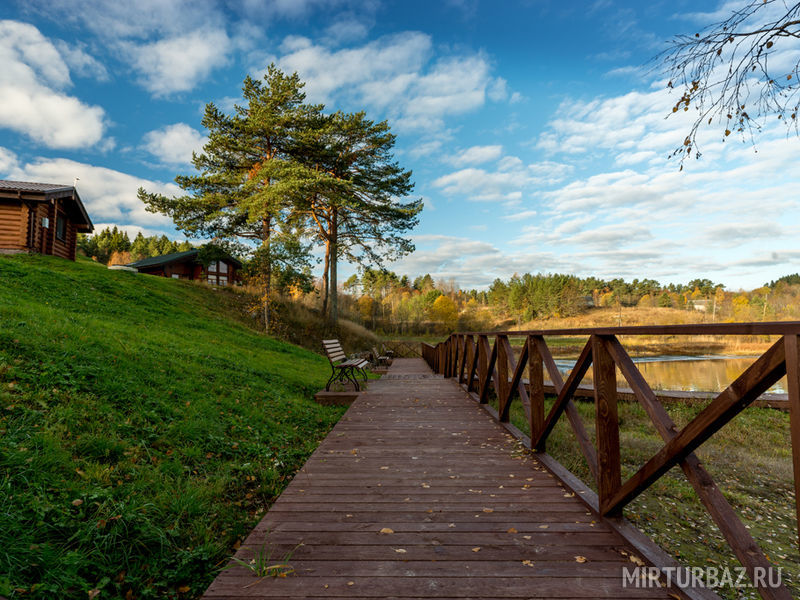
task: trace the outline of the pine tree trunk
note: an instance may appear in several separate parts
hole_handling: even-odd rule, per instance
[[[271,273],[272,269],[270,251],[271,221],[271,215],[266,215],[262,220],[262,245],[266,259],[264,278],[263,316],[264,314],[265,332],[270,333],[270,310],[269,306],[271,287]]]
[[[332,330],[336,329],[338,321],[338,290],[337,273],[338,251],[338,212],[334,207],[331,217],[331,225],[329,235],[330,257],[329,263],[330,267],[329,282],[329,294],[330,302],[328,322]]]
[[[324,269],[322,281],[323,289],[323,294],[322,315],[327,318],[328,310],[329,291],[330,287],[329,282],[329,276],[330,254],[331,251],[330,240],[326,240],[325,246]]]

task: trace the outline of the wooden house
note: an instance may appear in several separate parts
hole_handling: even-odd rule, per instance
[[[239,271],[242,267],[242,263],[233,257],[228,256],[212,262],[206,267],[198,260],[199,250],[195,249],[186,251],[148,258],[127,265],[134,268],[139,272],[159,276],[179,279],[202,280],[212,285],[228,286],[239,282]]]
[[[93,231],[93,225],[74,186],[0,180],[0,253],[33,252],[75,260],[78,233],[89,233]]]

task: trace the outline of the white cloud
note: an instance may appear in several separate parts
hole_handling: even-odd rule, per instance
[[[474,110],[484,105],[490,95],[496,95],[505,84],[491,76],[490,62],[481,54],[460,54],[435,59],[432,39],[429,35],[418,32],[404,32],[376,39],[363,45],[336,50],[303,37],[289,36],[282,42],[278,63],[287,72],[297,71],[306,83],[306,90],[310,100],[329,104],[340,100],[356,102],[387,113],[398,130],[415,131],[429,131],[442,129],[445,118]]]
[[[281,46],[282,55],[279,59],[280,65],[288,72],[297,71],[306,83],[306,90],[311,100],[329,103],[336,91],[356,90],[373,104],[384,107],[398,94],[403,93],[419,71],[428,60],[432,51],[432,41],[428,35],[417,32],[406,32],[381,38],[359,47],[333,50],[321,45],[316,45],[308,38],[292,36],[285,38]]]
[[[172,165],[191,164],[192,152],[200,152],[208,139],[195,129],[184,123],[177,123],[146,133],[143,139],[143,147],[163,163]]]
[[[5,178],[7,174],[16,168],[18,164],[18,158],[12,151],[4,147],[0,147],[0,178]]]
[[[42,35],[35,26],[7,20],[0,22],[0,88],[0,127],[5,127],[26,135],[38,142],[53,148],[74,148],[96,144],[103,137],[105,114],[101,107],[87,105],[75,97],[68,95],[62,91],[71,85],[69,68],[54,44]]]
[[[31,0],[31,6],[40,12],[60,21],[81,25],[93,33],[117,56],[130,64],[137,73],[140,84],[157,97],[191,90],[215,69],[227,63],[230,53],[236,48],[250,48],[253,39],[263,35],[262,30],[251,27],[244,21],[239,24],[233,40],[227,31],[229,16],[217,0],[138,0],[134,3],[120,2],[108,0]],[[87,63],[83,67],[97,70],[97,64]]]
[[[64,60],[68,64],[71,71],[80,77],[93,78],[102,81],[107,81],[109,77],[107,70],[104,65],[91,55],[86,52],[83,47],[69,44],[61,40],[56,40],[55,44]]]
[[[503,149],[501,145],[487,145],[485,146],[473,146],[458,153],[446,161],[457,166],[472,165],[488,162],[499,159],[502,154]]]
[[[358,41],[366,37],[370,28],[363,20],[351,15],[345,15],[332,22],[326,29],[326,41],[335,44]]]
[[[525,165],[518,157],[508,156],[499,161],[496,171],[491,171],[486,169],[471,167],[441,176],[432,182],[433,186],[442,190],[446,195],[455,196],[474,201],[502,201],[515,203],[526,195],[530,195],[541,186],[550,186],[561,182],[573,170],[570,165],[549,161]]]
[[[153,36],[168,36],[199,28],[214,20],[224,19],[224,15],[219,10],[217,0],[137,0],[137,2],[119,2],[115,0],[27,0],[26,4],[42,13],[60,21],[82,25],[97,36],[107,39],[149,38]]]
[[[153,228],[166,231],[174,229],[171,220],[165,216],[147,212],[143,204],[137,197],[138,187],[144,187],[147,191],[171,195],[177,195],[183,192],[175,184],[156,182],[111,169],[78,162],[62,158],[52,159],[40,158],[31,163],[13,168],[9,175],[10,179],[71,185],[75,178],[79,178],[78,190],[89,215],[93,222],[104,222]]]
[[[490,99],[496,102],[499,102],[508,98],[509,96],[509,91],[507,82],[504,78],[498,77],[493,81],[489,87],[488,92]]]
[[[225,31],[220,29],[201,29],[182,35],[167,38],[143,45],[129,43],[122,45],[130,55],[133,66],[139,72],[141,84],[156,96],[165,96],[173,93],[189,91],[208,76],[211,71],[227,63],[231,42]]]
[[[463,289],[487,287],[495,278],[507,279],[512,273],[556,271],[567,272],[574,266],[549,252],[534,251],[523,253],[509,253],[501,251],[498,247],[488,242],[444,235],[419,235],[412,238],[418,250],[413,254],[403,258],[393,264],[392,269],[399,273],[421,274],[428,273],[436,280],[455,279]]]

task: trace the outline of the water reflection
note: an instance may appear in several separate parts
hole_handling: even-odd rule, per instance
[[[693,357],[681,356],[662,356],[633,359],[645,379],[653,389],[662,390],[705,391],[718,392],[723,390],[757,359],[757,357],[706,356]],[[565,378],[574,366],[576,360],[556,359],[556,363]],[[785,393],[787,383],[785,377],[767,391],[771,393]],[[592,372],[591,367],[583,380],[584,384],[590,384],[592,380]],[[618,384],[622,387],[628,387],[619,370],[617,376]]]

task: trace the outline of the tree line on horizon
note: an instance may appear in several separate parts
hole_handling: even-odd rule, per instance
[[[454,279],[436,281],[429,273],[413,278],[390,271],[366,268],[351,276],[343,285],[349,313],[371,329],[391,333],[408,334],[490,330],[497,324],[512,321],[519,325],[532,321],[583,316],[598,308],[642,308],[687,310],[713,322],[800,319],[800,274],[787,275],[753,290],[727,291],[723,285],[704,278],[695,278],[684,284],[664,284],[652,279],[607,279],[560,274],[515,274],[507,280],[498,278],[485,290],[462,290]]]
[[[147,258],[190,250],[196,247],[187,241],[179,241],[171,240],[165,235],[145,236],[139,231],[132,242],[126,231],[114,226],[108,227],[92,235],[79,234],[77,241],[77,250],[86,256],[103,264],[126,264]]]

